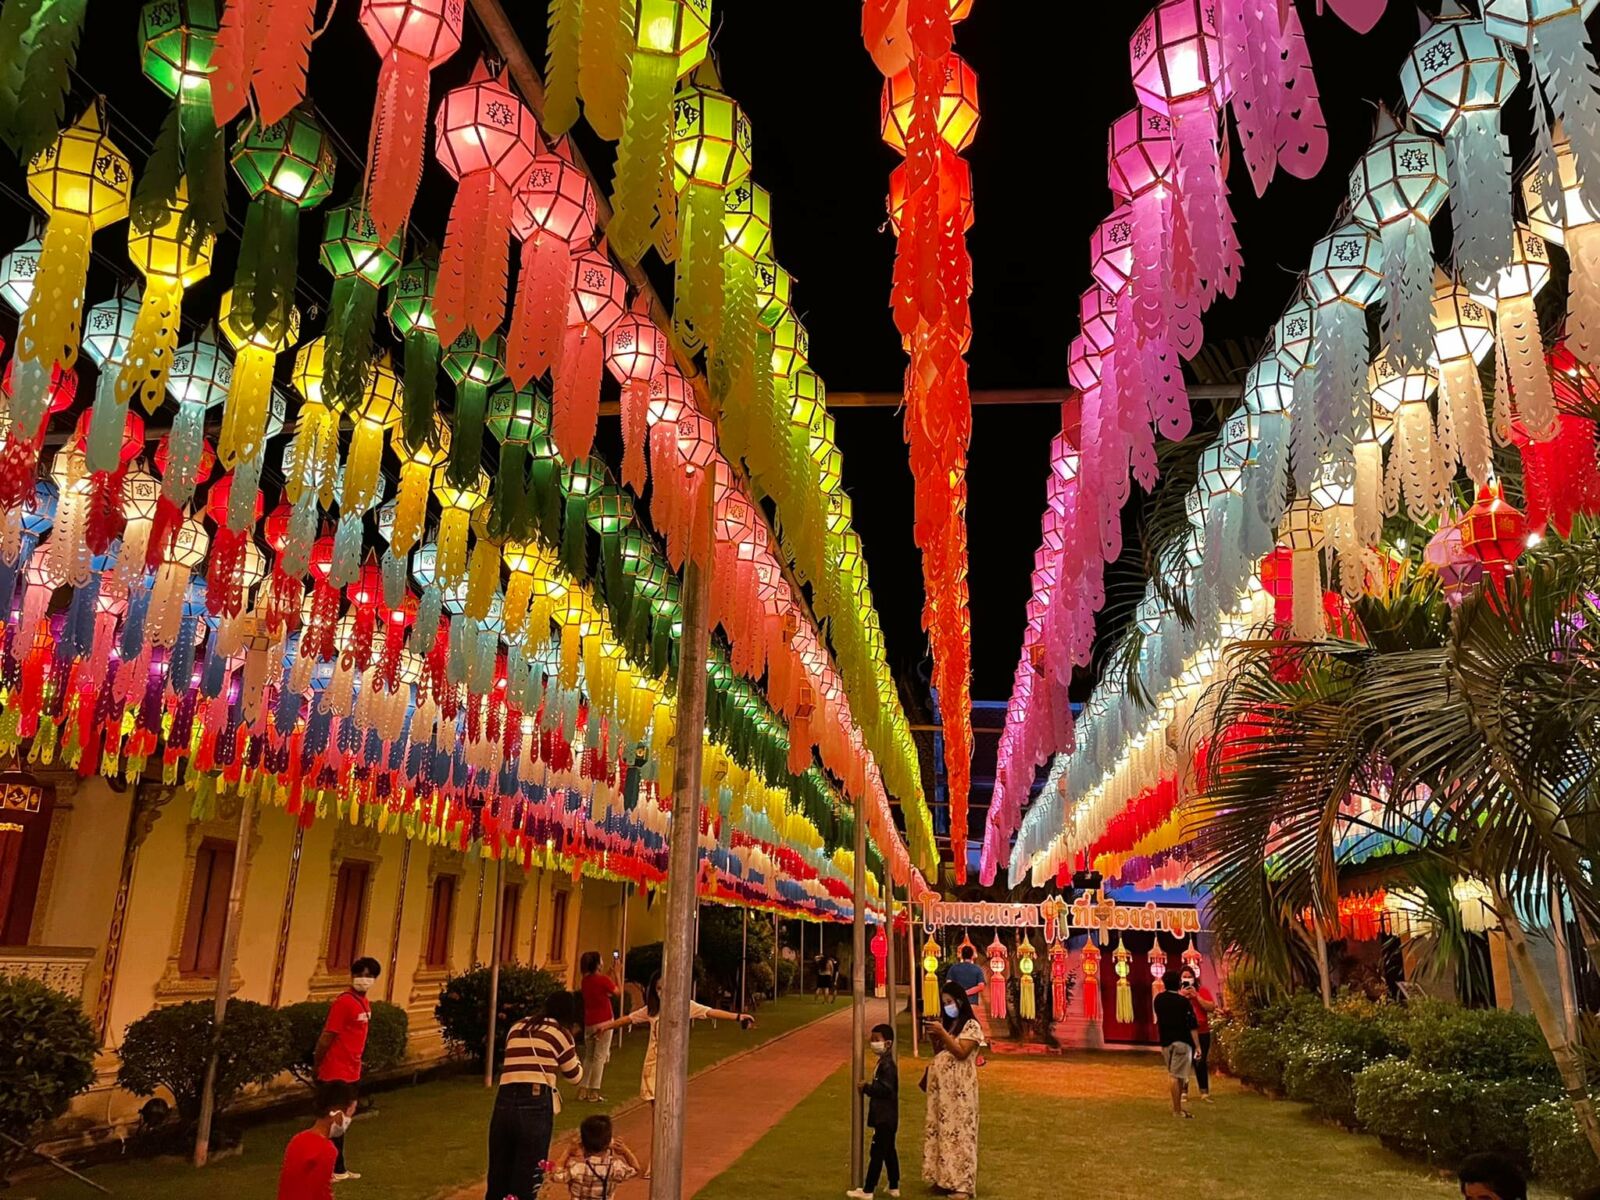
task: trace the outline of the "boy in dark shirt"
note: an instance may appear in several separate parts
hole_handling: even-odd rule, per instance
[[[1169,1077],[1171,1103],[1174,1116],[1192,1119],[1192,1114],[1183,1107],[1183,1098],[1189,1082],[1193,1077],[1193,1064],[1199,1052],[1195,1031],[1197,1023],[1193,1006],[1179,990],[1181,977],[1178,971],[1168,970],[1163,977],[1163,991],[1155,997],[1153,1004],[1164,1059]]]
[[[898,1198],[900,1173],[896,1141],[899,1117],[898,1070],[893,1051],[894,1031],[888,1024],[877,1024],[871,1031],[870,1047],[878,1057],[873,1079],[860,1084],[860,1093],[869,1098],[868,1124],[874,1129],[864,1187],[851,1190],[846,1194],[854,1200],[869,1200],[873,1196],[881,1169],[886,1169],[890,1196]]]

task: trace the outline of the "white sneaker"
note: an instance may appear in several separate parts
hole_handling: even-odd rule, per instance
[[[890,1188],[888,1194],[890,1197],[897,1198],[900,1196],[900,1190],[897,1188]]]
[[[347,1171],[339,1173],[335,1173],[332,1177],[332,1182],[339,1182],[351,1180],[355,1180],[361,1178],[360,1172]]]
[[[873,1194],[860,1188],[855,1188],[844,1193],[851,1200],[872,1200]]]

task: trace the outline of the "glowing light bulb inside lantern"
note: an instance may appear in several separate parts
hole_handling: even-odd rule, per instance
[[[1548,249],[1544,239],[1520,224],[1515,231],[1512,258],[1498,276],[1496,287],[1499,362],[1495,400],[1495,428],[1498,435],[1508,439],[1514,402],[1515,414],[1533,441],[1545,441],[1557,434],[1559,427],[1554,390],[1548,371],[1534,300],[1550,279]]]
[[[624,453],[622,468],[622,480],[637,493],[643,493],[647,479],[645,444],[647,437],[647,414],[651,381],[671,356],[666,336],[645,313],[636,307],[633,311],[619,318],[606,335],[607,367],[622,386],[621,416]]]
[[[13,380],[10,406],[14,428],[10,444],[20,446],[37,438],[50,402],[53,370],[70,371],[80,349],[80,321],[93,233],[126,217],[133,176],[128,159],[103,131],[103,116],[97,101],[72,125],[61,132],[54,144],[30,160],[27,173],[29,194],[48,217],[28,305],[20,320],[12,367]]]
[[[1438,367],[1440,379],[1438,436],[1448,471],[1453,474],[1453,463],[1458,457],[1477,486],[1485,485],[1491,473],[1491,450],[1489,428],[1478,364],[1495,346],[1494,314],[1488,300],[1442,279],[1436,286],[1433,305],[1434,352],[1431,364]]]
[[[680,248],[676,268],[673,315],[675,335],[687,346],[715,345],[720,338],[723,301],[726,191],[747,179],[751,168],[751,127],[747,117],[733,98],[713,88],[691,85],[679,90],[675,99],[672,153],[675,183],[681,199]]]
[[[221,232],[226,225],[226,188],[223,131],[211,112],[210,69],[219,27],[219,6],[212,0],[149,0],[140,11],[141,64],[144,75],[176,102],[165,118],[159,140],[177,149],[169,157],[155,156],[140,180],[132,201],[131,216],[134,227],[145,230],[159,225],[181,186],[188,188],[189,200],[180,233],[184,241],[194,245]]]
[[[572,260],[577,248],[591,241],[595,227],[596,204],[593,190],[584,172],[559,155],[546,153],[536,156],[513,197],[513,231],[522,244],[515,308],[507,341],[507,375],[519,389],[526,386],[533,378],[559,366],[573,277]],[[614,234],[616,217],[607,231]]]
[[[193,517],[183,520],[177,529],[169,550],[156,568],[145,624],[145,646],[169,648],[176,644],[183,613],[183,607],[194,570],[205,561],[209,538],[201,522]]]
[[[1532,231],[1548,241],[1564,244],[1569,260],[1569,291],[1565,337],[1567,348],[1582,362],[1592,367],[1600,365],[1600,208],[1587,205],[1583,188],[1579,184],[1579,165],[1571,140],[1558,128],[1553,173],[1547,174],[1537,162],[1523,178],[1522,189]]]
[[[505,379],[503,341],[498,334],[482,340],[471,331],[464,331],[444,352],[444,367],[456,388],[454,422],[448,471],[450,479],[458,487],[469,486],[481,469],[483,438],[490,391]]]

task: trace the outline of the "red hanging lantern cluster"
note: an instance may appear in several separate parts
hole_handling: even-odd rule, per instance
[[[976,74],[954,51],[954,24],[967,15],[971,0],[868,0],[863,19],[864,41],[886,77],[881,106],[881,132],[885,142],[907,158],[891,179],[889,210],[898,241],[891,295],[895,321],[910,358],[905,384],[905,432],[915,484],[915,540],[922,554],[925,600],[923,623],[931,645],[945,745],[945,766],[951,803],[952,853],[957,882],[965,882],[967,806],[972,752],[966,462],[972,428],[965,353],[971,340],[971,263],[965,235],[972,222],[970,171],[958,156],[972,143],[979,119]]]

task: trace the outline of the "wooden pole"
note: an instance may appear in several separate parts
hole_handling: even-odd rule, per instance
[[[285,891],[276,943],[269,995],[269,1005],[277,1009],[281,1003],[288,950],[299,871],[303,853],[304,827],[297,820],[290,855],[290,865]]]
[[[683,619],[677,687],[677,716],[662,974],[651,1185],[651,1200],[681,1200],[688,1050],[698,896],[699,825],[702,749],[705,724],[709,627],[710,562],[702,566],[691,559],[685,563],[682,590]],[[709,520],[714,489],[708,480],[702,490],[706,511],[696,519]]]
[[[627,1013],[626,1000],[626,962],[629,950],[628,939],[629,904],[632,885],[625,881],[622,885],[622,906],[616,980],[620,996],[620,1008],[623,1013]],[[622,1038],[627,1026],[621,1026],[616,1032],[618,1045],[622,1043]]]
[[[401,931],[409,873],[412,840],[408,837],[404,839],[394,917],[392,925],[385,986],[385,1002],[393,1002]]]
[[[779,978],[780,944],[780,927],[778,914],[774,910],[773,917],[773,980],[771,998],[775,1003],[780,994],[778,982]]]
[[[490,958],[490,985],[488,1001],[487,1028],[488,1032],[484,1076],[484,1088],[494,1088],[495,1050],[501,951],[501,929],[504,888],[504,857],[497,859],[496,881],[492,925],[492,940]]]
[[[741,958],[739,980],[739,993],[737,1011],[741,1013],[747,1011],[748,925],[748,918],[749,910],[747,905],[741,907],[742,920],[741,925]]]
[[[807,922],[802,919],[798,923],[798,939],[796,985],[796,994],[804,994],[805,953],[804,947],[805,939],[804,935]]]
[[[867,952],[866,928],[866,823],[864,797],[858,794],[855,805],[852,946],[852,1029],[850,1097],[851,1111],[851,1153],[850,1157],[851,1187],[859,1187],[864,1177],[864,1107],[856,1086],[864,1079],[865,1064],[866,1013],[865,960]]]
[[[898,1012],[896,992],[894,905],[894,887],[886,861],[883,879],[885,893],[887,900],[885,921],[887,946],[885,980],[887,991],[889,1017],[888,1022],[892,1030],[896,1027]]]
[[[215,1087],[219,1064],[221,1031],[229,998],[231,978],[237,953],[243,905],[250,859],[249,849],[255,822],[255,798],[253,789],[244,789],[242,793],[234,861],[214,1000],[211,1050],[209,1054],[201,1097],[201,1105],[192,1162],[198,1168],[207,1165],[210,1139],[215,1113]]]
[[[911,904],[909,882],[907,888],[907,919],[908,923],[907,942],[909,972],[908,979],[908,1010],[910,1014],[911,1022],[913,1058],[920,1058],[920,1026],[918,1016],[918,1007],[919,985],[918,972],[919,966],[913,919],[914,910]]]

